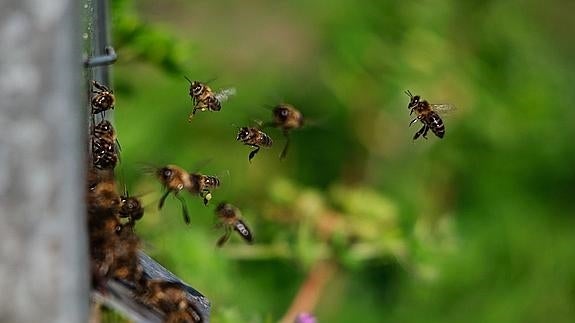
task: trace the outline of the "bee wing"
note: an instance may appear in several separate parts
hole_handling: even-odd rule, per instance
[[[457,109],[456,108],[454,105],[450,104],[430,104],[432,110],[433,110],[440,114],[448,114],[453,112]]]
[[[219,92],[215,94],[215,98],[220,102],[223,102],[229,99],[229,97],[230,97],[236,94],[236,89],[234,88],[226,88],[228,89],[223,89],[219,91]]]

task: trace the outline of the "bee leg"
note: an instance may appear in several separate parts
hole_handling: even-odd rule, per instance
[[[164,193],[164,194],[160,199],[158,206],[158,210],[162,209],[163,206],[166,199],[171,192],[170,190],[169,190]]]
[[[249,157],[249,162],[251,162],[251,161],[259,151],[260,149],[260,147],[255,145],[251,145],[251,146],[256,148],[256,149],[250,152]]]
[[[201,192],[200,195],[203,199],[203,202],[206,207],[208,203],[211,198],[211,194],[209,190],[205,190]]]
[[[231,229],[228,227],[230,226],[226,226],[224,235],[223,235],[218,239],[217,243],[217,247],[222,247],[227,241],[230,238],[231,234]]]
[[[413,140],[415,140],[421,136],[426,130],[427,126],[424,124],[420,130],[416,132],[413,138]]]
[[[416,118],[414,119],[410,122],[409,127],[410,127],[419,120],[417,119],[419,118]]]
[[[188,208],[187,210],[187,205],[185,204],[185,200],[180,196],[176,194],[175,196],[176,196],[181,203],[182,208],[182,212],[184,220],[185,223],[189,225],[191,222],[189,215]]]
[[[425,127],[425,131],[423,132],[422,136],[424,139],[428,139],[427,136],[427,134],[430,128],[428,128],[430,127],[426,125]]]
[[[290,137],[288,131],[284,132],[284,137],[286,138],[286,142],[282,151],[280,155],[280,160],[282,160],[286,157],[288,150],[290,142]]]

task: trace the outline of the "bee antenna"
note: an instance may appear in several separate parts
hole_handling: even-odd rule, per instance
[[[403,92],[411,98],[413,97],[412,93],[408,90],[407,90]]]
[[[216,78],[218,77],[214,77],[204,82],[206,84],[210,84],[218,79]]]
[[[191,84],[193,82],[186,76],[183,77]]]

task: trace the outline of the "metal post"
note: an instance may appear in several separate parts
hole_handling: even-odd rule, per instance
[[[79,14],[76,0],[55,0],[34,2],[15,0],[4,0],[0,5],[0,147],[0,288],[0,322],[87,322],[89,301],[86,230],[84,198],[85,133],[83,129],[86,117],[81,92]]]
[[[95,0],[95,25],[93,37],[94,54],[103,60],[107,57],[113,56],[114,60],[109,63],[112,63],[115,59],[115,54],[112,47],[110,47],[110,36],[108,18],[108,0]],[[103,63],[102,66],[94,67],[94,79],[98,80],[101,83],[109,86],[110,84],[109,67]]]

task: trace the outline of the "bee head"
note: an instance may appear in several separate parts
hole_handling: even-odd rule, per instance
[[[282,105],[278,105],[273,111],[273,114],[275,118],[281,122],[285,122],[288,119],[290,112],[289,108],[286,107]]]
[[[217,177],[211,176],[206,176],[205,183],[208,187],[212,188],[216,188],[219,187],[220,183],[219,179]]]
[[[190,83],[190,95],[193,96],[199,96],[204,90],[204,86],[201,82],[197,81],[192,81],[186,76],[183,77]]]
[[[233,217],[235,214],[235,207],[231,204],[226,202],[222,202],[216,207],[215,211],[219,216],[226,217]]]
[[[121,196],[121,207],[119,212],[121,216],[126,217],[132,217],[133,221],[142,218],[143,214],[144,213],[139,200],[135,197]]]
[[[168,167],[164,167],[159,169],[158,168],[157,174],[160,179],[164,181],[169,181],[172,177],[174,172],[173,171],[173,170]]]
[[[248,127],[241,127],[239,131],[236,140],[239,141],[244,141],[249,139],[250,135],[250,133]]]
[[[408,109],[411,109],[418,105],[420,101],[420,96],[418,95],[412,95],[412,93],[408,90],[404,93],[410,97],[410,101],[408,105]]]
[[[215,209],[215,212],[219,214],[220,213],[225,212],[230,207],[228,203],[224,202],[220,202]]]

